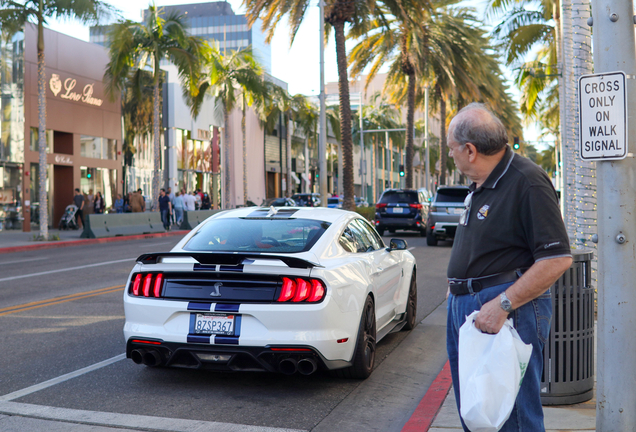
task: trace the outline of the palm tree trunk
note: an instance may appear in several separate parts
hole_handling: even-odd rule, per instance
[[[43,240],[48,240],[48,213],[47,178],[48,171],[47,162],[46,129],[46,92],[45,81],[46,83],[43,31],[43,21],[42,17],[43,9],[43,0],[39,0],[38,35],[37,55],[38,63],[38,135],[39,157],[39,177],[38,181],[39,187],[39,205],[40,235]]]
[[[343,207],[346,210],[355,210],[354,191],[353,164],[352,131],[351,133],[351,113],[346,51],[345,46],[344,21],[335,21],[333,25],[335,32],[336,49],[339,80],[339,90],[341,131],[343,162],[343,190],[344,194]]]
[[[414,121],[415,99],[416,84],[415,75],[413,74],[408,77],[409,80],[407,92],[408,90],[407,121],[406,153],[406,179],[405,177],[406,184],[406,188],[413,188],[413,168],[414,146]]]
[[[287,181],[286,190],[286,197],[290,197],[293,195],[292,190],[292,159],[291,150],[293,127],[293,121],[291,120],[291,116],[288,116],[288,121],[286,145],[286,162],[287,168],[286,183]]]
[[[247,165],[246,161],[247,159],[246,136],[246,104],[245,95],[243,95],[242,100],[242,116],[241,123],[242,137],[243,173],[243,204],[247,207]]]
[[[160,111],[159,90],[159,60],[155,59],[155,67],[153,95],[153,138],[154,168],[151,199],[154,205],[153,211],[158,211],[159,207],[158,199],[159,197],[161,166],[161,155],[160,134],[159,115]]]
[[[228,128],[229,122],[229,114],[227,110],[225,103],[224,105],[223,111],[224,115],[224,141],[223,145],[224,161],[224,174],[225,182],[224,186],[223,195],[224,209],[230,209],[230,148]]]
[[[441,143],[440,152],[441,152],[440,159],[440,176],[439,185],[446,185],[447,180],[446,177],[446,169],[448,152],[447,149],[446,122],[446,103],[444,98],[439,88],[438,89],[438,94],[440,97],[440,120],[441,124],[440,131],[440,139]]]
[[[375,202],[376,198],[377,176],[377,166],[376,162],[377,144],[377,140],[376,136],[373,137],[372,158],[372,182],[373,180],[372,189],[372,200],[368,200],[369,203]]]

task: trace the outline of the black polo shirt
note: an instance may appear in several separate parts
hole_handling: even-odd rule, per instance
[[[571,255],[568,237],[559,208],[557,195],[547,174],[530,160],[514,153],[508,146],[504,156],[480,188],[475,189],[474,182],[469,189],[474,192],[472,196],[467,225],[458,225],[447,273],[447,277],[463,279],[486,276],[531,266],[534,262],[544,259]]]

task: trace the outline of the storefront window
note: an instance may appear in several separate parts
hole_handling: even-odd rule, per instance
[[[39,146],[38,142],[39,138],[38,128],[33,128],[32,126],[30,137],[30,151],[39,151]],[[53,131],[46,129],[46,141],[47,153],[51,153],[51,144],[53,141]]]
[[[86,157],[100,159],[116,160],[116,140],[82,135],[80,139],[81,141],[81,156]]]
[[[0,37],[0,161],[24,163],[24,36],[23,32],[10,33],[3,31]]]
[[[0,230],[5,229],[22,229],[22,216],[21,212],[22,208],[21,194],[22,186],[21,166],[5,164],[0,163]]]
[[[81,167],[80,190],[84,193],[94,195],[96,192],[100,192],[104,198],[105,206],[108,210],[112,206],[116,196],[117,174],[117,170],[103,168]]]

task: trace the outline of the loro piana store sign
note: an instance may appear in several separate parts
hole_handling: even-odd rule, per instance
[[[59,97],[66,100],[70,100],[78,102],[82,102],[90,105],[99,106],[103,105],[103,100],[93,97],[94,89],[94,83],[86,84],[83,89],[77,88],[77,80],[74,78],[67,78],[62,82],[59,74],[52,74],[49,83],[50,89],[55,97]]]

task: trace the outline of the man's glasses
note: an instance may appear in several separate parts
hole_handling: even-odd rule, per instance
[[[472,200],[472,196],[474,192],[469,192],[464,201],[464,210],[461,215],[459,221],[460,225],[467,226],[469,217]]]

